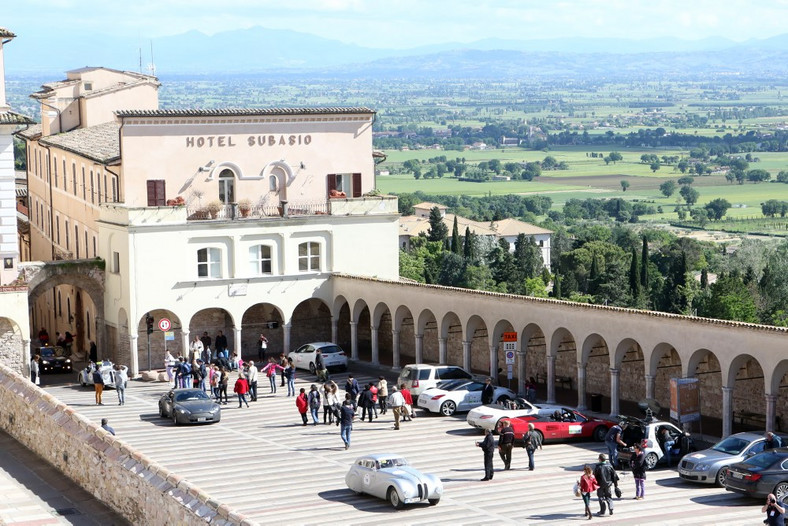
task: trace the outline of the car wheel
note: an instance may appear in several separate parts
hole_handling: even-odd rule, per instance
[[[777,501],[780,502],[788,496],[788,482],[782,482],[778,484],[774,487],[773,493]]]
[[[309,367],[310,373],[314,375],[315,373],[316,375],[316,369],[314,363],[311,363],[310,361]]]
[[[177,416],[175,411],[173,411],[172,414],[173,424],[176,426],[180,425],[179,424],[178,419],[177,421]]]
[[[502,395],[497,399],[497,403],[501,405],[503,405],[507,403],[510,399],[508,396],[504,395]]]
[[[433,499],[428,499],[429,504],[433,506],[437,505],[440,501],[440,498],[435,498]]]
[[[397,491],[394,487],[390,487],[387,493],[387,499],[393,508],[398,509],[402,509],[404,505],[403,501],[401,500],[399,495]]]
[[[445,416],[451,416],[455,413],[456,409],[456,404],[452,401],[445,401],[440,407],[440,413]]]
[[[657,453],[652,452],[647,454],[644,460],[645,466],[647,470],[651,470],[655,468],[657,464],[658,460]]]
[[[596,428],[595,428],[593,432],[593,436],[594,440],[600,442],[604,441],[606,435],[608,431],[607,427],[603,425],[601,425]]]
[[[718,487],[725,487],[726,472],[727,468],[723,467],[724,468],[719,469],[715,478],[715,482]]]

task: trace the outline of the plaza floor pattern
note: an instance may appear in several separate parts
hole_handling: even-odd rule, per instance
[[[73,384],[47,387],[50,392],[96,422],[107,416],[118,436],[163,465],[192,481],[213,497],[260,524],[365,524],[394,521],[398,524],[572,524],[585,520],[582,501],[572,495],[572,487],[585,463],[592,463],[604,448],[601,443],[549,444],[536,454],[536,471],[528,471],[525,450],[515,448],[512,471],[497,471],[492,482],[482,482],[482,451],[474,445],[481,435],[466,424],[464,417],[429,416],[423,413],[412,422],[403,422],[401,430],[394,430],[391,412],[371,422],[356,422],[349,451],[344,449],[337,426],[322,425],[314,425],[303,426],[293,399],[280,387],[276,395],[269,394],[268,382],[262,378],[259,401],[239,410],[236,399],[224,406],[221,423],[207,426],[176,426],[158,416],[157,400],[167,387],[160,383],[130,382],[125,406],[117,406],[114,391],[104,391],[104,406],[94,406],[93,391]],[[662,468],[648,473],[645,500],[635,501],[632,474],[622,473],[623,499],[615,501],[615,515],[593,518],[593,524],[660,525],[700,525],[761,524],[760,502],[731,494],[723,489],[689,484],[680,480],[675,471]],[[344,476],[355,457],[372,452],[395,452],[405,455],[416,468],[441,476],[446,493],[437,506],[413,505],[397,512],[384,501],[354,494],[345,487]],[[303,373],[296,387],[309,387],[312,377]],[[339,374],[334,376],[341,389],[346,375]],[[361,383],[371,377],[355,374]],[[496,471],[503,467],[496,454]],[[594,501],[591,508],[596,512],[599,505]]]

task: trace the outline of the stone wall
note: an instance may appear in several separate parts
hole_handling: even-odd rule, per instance
[[[16,372],[25,375],[28,369],[28,365],[24,359],[24,345],[21,337],[15,329],[14,325],[10,319],[0,317],[0,363],[4,364]]]
[[[215,500],[191,483],[157,464],[119,439],[113,436],[4,365],[0,364],[0,426],[20,443],[57,468],[73,481],[134,524],[146,525],[151,524],[203,525],[207,523],[219,525],[247,525],[253,523]]]

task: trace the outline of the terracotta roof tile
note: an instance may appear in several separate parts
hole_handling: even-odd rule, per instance
[[[7,111],[5,112],[0,112],[0,124],[32,124],[35,122],[28,117],[13,112]]]
[[[86,128],[77,129],[64,133],[45,137],[38,140],[42,144],[52,146],[77,154],[100,163],[108,163],[119,159],[120,155],[119,142],[119,123],[109,122]]]

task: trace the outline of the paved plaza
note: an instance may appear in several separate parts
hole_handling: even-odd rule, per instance
[[[176,426],[158,416],[157,399],[166,389],[165,384],[132,381],[127,390],[127,404],[119,408],[114,391],[104,391],[104,406],[96,406],[92,389],[71,384],[46,387],[50,392],[96,422],[107,416],[118,436],[163,465],[192,481],[213,497],[259,523],[308,524],[365,524],[390,520],[400,524],[569,524],[584,520],[582,501],[572,495],[572,487],[584,463],[592,462],[605,447],[600,443],[550,444],[536,454],[536,471],[528,472],[525,451],[516,447],[512,471],[497,471],[493,482],[482,482],[482,451],[473,444],[481,436],[466,424],[463,415],[455,418],[421,415],[394,431],[391,413],[371,422],[355,423],[350,450],[345,451],[336,425],[302,426],[293,398],[282,388],[273,396],[264,377],[258,402],[238,410],[237,399],[224,407],[221,423],[208,426]],[[655,524],[666,525],[761,524],[760,503],[711,487],[691,485],[679,480],[674,470],[661,469],[648,473],[645,501],[634,501],[634,482],[629,472],[622,475],[623,498],[615,503],[615,515],[592,519],[594,524]],[[416,468],[441,476],[446,494],[437,506],[415,505],[396,512],[384,501],[366,496],[357,496],[345,487],[344,476],[355,457],[372,452],[394,452],[404,454]],[[309,387],[312,377],[302,372],[296,387]],[[371,381],[372,375],[356,374],[359,381]],[[346,374],[333,376],[342,388]],[[496,456],[496,469],[503,467]]]

